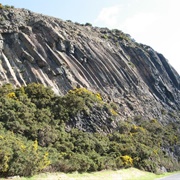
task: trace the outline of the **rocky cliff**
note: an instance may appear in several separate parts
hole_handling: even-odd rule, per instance
[[[76,23],[34,13],[28,10],[9,8],[7,9],[0,9],[0,84],[11,83],[17,86],[26,85],[32,82],[38,82],[50,87],[58,94],[63,95],[69,90],[76,87],[85,87],[91,90],[100,92],[106,101],[112,101],[118,104],[118,112],[121,119],[127,119],[128,117],[143,116],[151,119],[156,118],[160,121],[166,123],[167,121],[180,122],[180,77],[163,55],[155,51],[149,46],[137,43],[128,35],[119,30],[111,30],[104,28],[93,27],[89,24],[84,25]]]

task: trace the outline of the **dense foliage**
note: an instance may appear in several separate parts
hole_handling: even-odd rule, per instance
[[[71,90],[64,97],[56,96],[51,89],[47,88],[40,84],[32,83],[25,87],[21,87],[16,89],[10,84],[6,84],[0,88],[0,176],[7,176],[18,175],[27,176],[32,175],[41,171],[59,171],[68,172],[77,171],[81,172],[88,171],[94,171],[106,169],[115,169],[133,166],[145,170],[158,173],[163,168],[169,171],[180,169],[179,160],[173,154],[175,146],[180,145],[180,134],[178,130],[178,124],[168,124],[165,126],[161,125],[156,119],[149,120],[145,120],[140,117],[136,117],[132,120],[120,121],[116,131],[108,134],[85,132],[79,130],[75,128],[67,129],[67,124],[72,117],[76,116],[79,112],[83,112],[87,114],[91,114],[93,108],[102,108],[106,107],[106,109],[112,117],[117,115],[116,111],[117,106],[104,103],[100,94],[91,92],[84,88],[79,88]]]

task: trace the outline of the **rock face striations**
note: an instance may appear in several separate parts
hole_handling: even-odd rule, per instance
[[[100,92],[107,101],[115,101],[119,106],[119,114],[122,119],[135,116],[142,116],[150,118],[156,118],[165,124],[168,121],[179,122],[180,102],[180,78],[178,74],[167,61],[163,55],[158,53],[148,46],[137,43],[128,35],[119,30],[110,30],[106,28],[101,28],[93,27],[89,24],[83,25],[69,21],[63,21],[59,19],[34,13],[24,9],[0,9],[0,84],[11,83],[17,86],[26,85],[32,82],[38,82],[50,87],[58,94],[63,95],[69,90],[76,87],[85,87],[91,90]]]

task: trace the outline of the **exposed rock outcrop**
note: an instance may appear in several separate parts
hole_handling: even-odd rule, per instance
[[[107,100],[115,102],[119,104],[119,114],[122,119],[139,115],[151,118],[156,118],[164,123],[171,121],[179,121],[180,103],[180,79],[179,75],[168,62],[163,55],[155,51],[150,47],[145,45],[136,43],[129,35],[125,34],[119,30],[110,30],[106,28],[100,28],[82,25],[34,13],[24,9],[13,9],[0,9],[0,84],[8,83],[12,83],[17,86],[25,85],[32,82],[38,82],[51,87],[58,94],[63,94],[73,87],[85,87],[94,91],[99,91]]]

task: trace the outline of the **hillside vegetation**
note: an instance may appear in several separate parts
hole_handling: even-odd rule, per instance
[[[180,145],[180,134],[178,130],[179,124],[170,123],[166,125],[161,125],[156,119],[146,120],[139,116],[133,118],[126,121],[121,121],[118,112],[118,108],[116,104],[112,103],[108,103],[104,101],[100,94],[92,92],[84,88],[78,88],[70,90],[65,96],[58,96],[50,89],[40,84],[33,83],[23,87],[15,88],[9,84],[3,85],[0,89],[0,173],[1,177],[18,175],[23,176],[30,176],[40,172],[71,172],[75,171],[82,172],[87,172],[98,171],[106,169],[118,169],[130,167],[134,167],[151,172],[160,173],[164,171],[174,171],[180,169],[179,160],[175,152],[175,147]],[[88,121],[88,117],[92,115],[95,110],[107,113],[107,122],[111,123],[115,121],[119,122],[117,128],[112,131],[106,132],[100,132],[95,129],[92,131],[85,131],[73,125],[73,121],[77,120],[78,114],[83,114],[86,118],[86,124]],[[97,122],[99,121],[99,116],[96,114]]]

